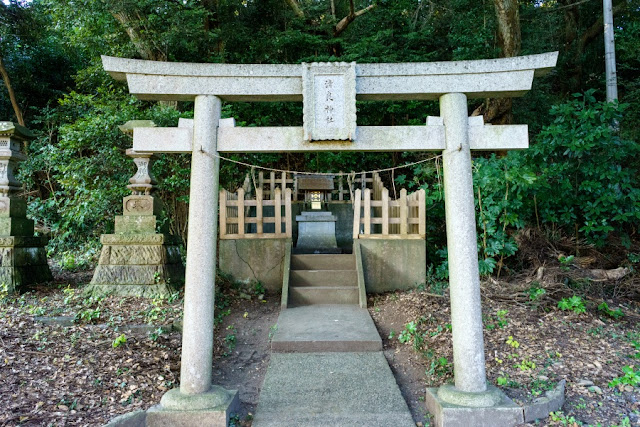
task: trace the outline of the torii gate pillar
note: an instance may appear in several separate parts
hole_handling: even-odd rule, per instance
[[[445,190],[446,227],[451,308],[451,320],[453,340],[455,385],[457,389],[467,392],[484,392],[486,388],[486,380],[482,322],[475,213],[472,174],[471,156],[468,133],[467,97],[459,92],[443,95],[440,99],[441,116],[444,122],[446,147],[443,153],[443,175]]]

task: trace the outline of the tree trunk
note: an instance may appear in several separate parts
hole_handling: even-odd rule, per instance
[[[1,55],[0,57],[0,73],[2,76],[5,85],[7,89],[12,106],[17,120],[19,125],[25,126],[25,122],[23,116],[22,111],[18,103],[13,89],[10,80],[8,73],[5,67]]]
[[[521,32],[518,0],[494,0],[494,8],[496,13],[497,23],[497,39],[501,52],[501,57],[511,57],[519,55],[521,50]],[[485,122],[495,124],[508,124],[512,122],[512,102],[511,98],[490,98],[474,111],[473,115],[478,115],[483,114]]]
[[[166,60],[166,54],[160,49],[153,46],[152,43],[142,37],[140,33],[140,28],[136,23],[140,21],[139,17],[137,19],[122,11],[111,11],[112,16],[119,22],[131,40],[142,59],[158,61],[162,61]]]

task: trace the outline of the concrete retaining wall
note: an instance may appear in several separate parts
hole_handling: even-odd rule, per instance
[[[229,239],[219,240],[219,267],[222,272],[230,275],[233,280],[246,282],[259,281],[270,291],[280,292],[282,288],[283,269],[287,243],[290,239],[278,238],[276,239]]]
[[[425,282],[426,272],[426,245],[424,240],[370,239],[358,239],[353,243],[360,245],[367,293],[378,293],[396,290],[403,290],[413,288]]]

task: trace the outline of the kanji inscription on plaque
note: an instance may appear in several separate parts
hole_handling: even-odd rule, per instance
[[[355,90],[355,63],[319,63],[303,64],[303,93],[304,115],[304,140],[311,141],[351,140],[355,137],[356,121]]]

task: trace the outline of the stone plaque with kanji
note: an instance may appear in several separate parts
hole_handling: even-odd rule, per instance
[[[355,137],[356,123],[356,106],[355,63],[338,62],[340,63],[303,63],[303,95],[304,117],[304,139],[308,141],[322,141],[351,140]]]

